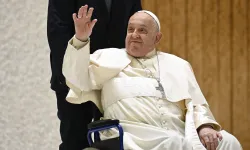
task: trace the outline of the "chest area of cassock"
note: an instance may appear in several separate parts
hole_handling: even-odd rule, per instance
[[[109,101],[110,104],[114,103],[119,100],[128,98],[137,97],[151,97],[162,98],[172,102],[178,102],[184,99],[191,99],[188,90],[188,83],[187,76],[184,71],[185,70],[159,57],[154,56],[154,57],[147,59],[137,59],[133,58],[128,66],[127,66],[114,78],[108,81],[103,85],[102,94],[102,101]]]

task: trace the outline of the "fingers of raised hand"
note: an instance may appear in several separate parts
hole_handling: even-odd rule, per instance
[[[77,21],[77,17],[75,12],[73,15],[73,19],[75,23]]]
[[[79,18],[79,19],[83,17],[84,13],[85,8],[86,10],[86,5],[81,7],[80,7],[78,11],[77,18]]]
[[[82,9],[82,17],[86,18],[87,13],[88,9],[88,5],[83,6],[81,7]]]
[[[78,11],[77,15],[75,16],[77,16],[77,20],[85,20],[86,22],[90,21],[91,18],[93,13],[94,8],[90,7],[88,10],[88,5],[85,5],[81,7],[80,8]]]
[[[94,21],[93,19],[89,25],[90,28],[92,29],[97,21],[97,19],[94,19]]]
[[[85,17],[90,19],[92,16],[94,8],[91,7],[91,9],[90,7],[86,15],[87,16]]]

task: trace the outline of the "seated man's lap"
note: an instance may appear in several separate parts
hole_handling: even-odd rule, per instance
[[[218,147],[217,148],[218,150],[222,149],[221,150],[227,149],[228,150],[241,150],[242,148],[238,140],[231,134],[224,130],[220,131],[220,134],[221,132],[223,138],[222,139],[219,143]]]

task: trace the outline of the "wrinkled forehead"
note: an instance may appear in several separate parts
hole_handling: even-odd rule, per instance
[[[128,25],[136,25],[140,26],[153,27],[151,26],[155,23],[154,22],[153,18],[149,15],[145,13],[141,12],[138,12],[136,13],[132,16],[131,17],[129,21]]]

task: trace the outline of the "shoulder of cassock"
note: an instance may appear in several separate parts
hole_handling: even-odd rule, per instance
[[[168,77],[164,79],[169,79],[166,84],[170,84],[172,82],[170,95],[172,95],[173,99],[177,99],[181,98],[180,95],[181,95],[185,96],[182,98],[186,99],[193,100],[192,101],[194,105],[203,104],[208,104],[199,86],[193,71],[192,67],[189,62],[175,55],[167,53],[161,52],[159,54],[159,60],[164,63],[163,67],[160,67],[163,73],[162,76],[166,76]]]
[[[132,57],[128,55],[125,49],[112,48],[109,48],[105,49],[101,49],[96,51],[92,54],[90,56],[90,62],[96,65],[101,66],[106,68],[115,69],[122,69],[128,65],[131,61],[131,59]]]

